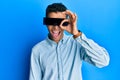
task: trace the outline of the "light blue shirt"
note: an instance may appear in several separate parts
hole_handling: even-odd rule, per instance
[[[68,36],[64,34],[63,38],[60,40],[58,44],[57,43],[53,41],[48,38],[42,41],[33,47],[31,57],[30,78],[28,79],[30,80],[82,80],[81,70],[82,62],[83,60],[100,68],[108,65],[109,63],[109,57],[108,53],[104,48],[100,46],[92,40],[87,38],[82,32],[82,35],[78,37],[75,40],[72,36]]]

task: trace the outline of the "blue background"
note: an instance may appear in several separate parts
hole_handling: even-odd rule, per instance
[[[120,75],[119,76],[120,58],[120,46],[119,48],[120,42],[120,13],[120,1],[118,0],[67,0],[0,0],[0,80],[28,80],[29,72],[30,60],[31,48],[37,43],[45,38],[46,38],[48,32],[46,27],[42,25],[42,19],[45,15],[45,10],[48,4],[50,4],[54,2],[61,2],[67,6],[67,7],[78,15],[78,28],[84,32],[88,38],[91,38],[96,42],[105,47],[108,51],[111,59],[110,62],[109,66],[100,69],[93,66],[85,62],[83,62],[83,68],[82,66],[83,76],[83,80],[118,80]]]

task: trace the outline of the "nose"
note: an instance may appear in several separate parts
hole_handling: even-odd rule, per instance
[[[53,25],[54,30],[55,29],[58,29],[60,27],[57,25]]]

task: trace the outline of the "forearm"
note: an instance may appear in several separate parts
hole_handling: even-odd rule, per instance
[[[80,43],[84,50],[84,51],[85,52],[80,54],[85,54],[89,56],[85,57],[88,58],[89,57],[94,64],[99,67],[103,67],[108,65],[109,63],[109,55],[107,51],[105,50],[106,49],[100,46],[92,40],[87,38],[82,32],[82,35],[74,39],[79,43]],[[89,59],[85,59],[87,60]]]

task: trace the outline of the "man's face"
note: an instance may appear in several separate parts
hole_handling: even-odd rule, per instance
[[[63,31],[65,31],[61,29],[60,26],[56,25],[47,25],[48,30],[50,34],[50,38],[54,41],[58,43],[59,41],[63,36]],[[61,12],[52,12],[48,14],[48,17],[51,18],[66,18],[66,15]]]

